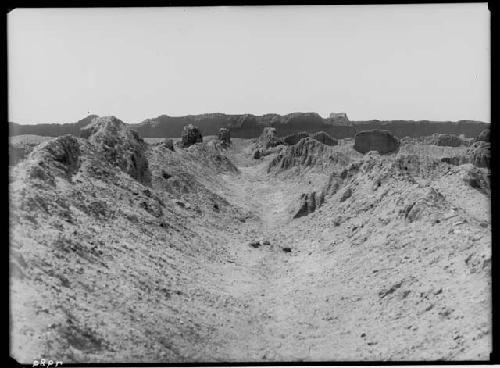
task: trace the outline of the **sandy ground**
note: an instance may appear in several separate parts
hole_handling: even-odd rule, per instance
[[[490,196],[464,183],[463,176],[471,166],[423,166],[410,174],[393,169],[400,155],[415,153],[414,147],[389,156],[361,156],[347,144],[331,150],[346,153],[354,166],[326,167],[322,165],[267,172],[274,154],[257,161],[251,158],[252,141],[233,139],[233,146],[223,153],[238,169],[232,171],[204,151],[168,152],[159,145],[149,153],[154,180],[150,190],[114,168],[104,167],[112,175],[98,178],[89,174],[90,167],[98,165],[99,158],[90,152],[71,181],[59,180],[53,188],[25,180],[31,162],[21,163],[14,173],[11,264],[12,355],[24,363],[43,357],[75,362],[261,362],[401,360],[487,360],[491,349],[490,230],[489,216]],[[332,173],[348,170],[337,189],[329,192],[324,205],[309,215],[293,220],[291,210],[301,194],[322,188]],[[418,151],[436,157],[449,153],[431,149]],[[270,242],[255,248],[248,244],[256,239]],[[351,188],[352,196],[342,199],[346,189]],[[163,182],[160,176],[166,172],[170,178]]]

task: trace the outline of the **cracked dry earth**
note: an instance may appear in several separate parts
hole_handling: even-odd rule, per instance
[[[359,154],[348,144],[327,148],[330,159],[315,163],[303,159],[284,169],[272,164],[278,152],[257,160],[251,158],[252,141],[236,139],[228,150],[221,150],[209,142],[172,152],[159,143],[149,145],[147,156],[152,178],[151,184],[143,184],[104,159],[86,139],[77,139],[79,147],[78,165],[69,176],[56,176],[53,185],[45,176],[30,174],[39,163],[37,150],[13,169],[11,187],[11,316],[12,356],[24,363],[43,357],[71,362],[256,362],[410,360],[488,360],[491,348],[491,294],[490,267],[491,235],[489,190],[471,186],[464,178],[473,169],[471,165],[453,166],[438,161],[439,157],[461,149],[431,146],[420,149],[405,146],[392,155]],[[293,219],[300,196],[313,190],[325,192],[325,202],[311,214]],[[255,240],[269,240],[255,249],[248,244]]]

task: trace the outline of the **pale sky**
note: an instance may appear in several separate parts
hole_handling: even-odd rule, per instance
[[[233,114],[250,113],[260,115],[265,113],[316,112],[326,118],[330,112],[346,112],[351,120],[378,119],[449,120],[472,119],[490,122],[490,14],[486,3],[472,4],[390,5],[152,8],[17,9],[8,14],[9,121],[20,123],[57,123],[74,122],[89,114],[114,115],[128,123],[135,123],[163,114],[174,116],[214,112]]]

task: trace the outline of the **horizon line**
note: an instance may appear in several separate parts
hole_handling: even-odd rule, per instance
[[[293,114],[315,114],[324,120],[332,119],[328,116],[324,117],[319,113],[312,111],[295,111],[284,114],[274,113],[272,112],[260,114],[248,113],[235,113],[213,112],[209,112],[194,114],[175,115],[161,114],[154,117],[146,118],[138,122],[133,123],[131,122],[126,122],[116,115],[110,114],[98,115],[100,114],[90,114],[86,115],[82,118],[75,121],[65,122],[44,122],[34,123],[18,122],[9,120],[8,123],[27,126],[28,125],[50,125],[48,124],[56,125],[73,124],[92,116],[100,117],[113,116],[117,118],[126,124],[133,125],[141,124],[149,120],[157,119],[161,117],[180,118],[192,116],[213,115],[219,114],[229,116],[244,116],[246,115],[258,117],[262,117],[266,115],[276,115],[281,117]],[[412,119],[399,118],[395,119],[372,118],[366,119],[349,119],[349,115],[344,112],[339,112],[347,114],[347,122],[379,121],[412,121],[449,122],[471,121],[491,124],[491,122],[486,120],[469,119],[465,118],[454,120]]]

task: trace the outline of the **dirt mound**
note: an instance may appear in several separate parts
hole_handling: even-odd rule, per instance
[[[196,211],[208,212],[221,211],[228,208],[228,203],[218,193],[223,184],[218,178],[219,174],[237,175],[240,171],[228,158],[225,150],[220,148],[219,141],[210,141],[198,144],[173,152],[162,146],[157,146],[148,151],[148,158],[152,175],[152,188],[158,191],[172,194],[181,202],[181,206],[188,207]]]
[[[338,140],[337,140],[332,137],[327,133],[323,131],[319,131],[311,135],[311,139],[312,138],[326,145],[333,146],[338,145]]]
[[[228,147],[231,143],[230,134],[230,130],[226,128],[220,128],[218,134],[218,139],[223,147]]]
[[[436,134],[432,136],[433,145],[434,144],[440,146],[458,147],[465,144],[463,140],[459,137],[455,135],[451,134]]]
[[[478,136],[477,135],[476,141],[482,141],[489,142],[490,140],[490,129],[486,129],[482,131],[481,132]]]
[[[27,159],[25,167],[27,171],[29,179],[38,180],[55,185],[55,177],[65,178],[70,181],[72,176],[79,168],[80,146],[78,139],[71,135],[65,135],[42,143],[33,150]]]
[[[264,153],[262,149],[257,148],[257,149],[254,150],[252,154],[252,157],[257,160],[264,156],[264,154],[262,153]]]
[[[433,178],[442,174],[447,171],[447,162],[439,159],[415,154],[399,154],[392,163],[391,167],[395,176],[399,177],[412,176],[426,177]]]
[[[150,184],[151,178],[145,153],[148,148],[147,143],[135,131],[130,129],[120,120],[113,116],[96,118],[87,126],[81,129],[81,137],[87,139],[103,156],[105,160],[116,165],[125,172],[137,180],[147,185]]]
[[[432,180],[437,181],[446,175],[452,175],[462,178],[463,182],[489,196],[489,177],[486,171],[479,169],[459,168],[451,170],[449,164],[441,159],[423,155],[400,153],[395,156],[384,156],[374,152],[368,152],[363,158],[350,163],[345,169],[332,171],[328,183],[321,189],[322,202],[330,202],[347,203],[352,206],[353,201],[357,204],[356,208],[360,211],[367,208],[359,198],[359,193],[366,192],[387,194],[387,190],[380,189],[389,186],[420,186],[423,179],[427,181]],[[444,197],[431,188],[429,193],[420,198],[401,207],[400,211],[409,222],[413,222],[430,214],[434,210],[428,211],[429,206],[436,209],[443,209]],[[307,202],[302,213],[307,214]],[[369,208],[374,208],[372,203]]]
[[[286,136],[283,138],[283,142],[288,145],[294,145],[298,143],[302,138],[305,138],[310,136],[308,132],[298,132]]]
[[[371,153],[361,160],[351,163],[349,167],[338,173],[332,173],[329,186],[333,189],[326,191],[325,200],[329,208],[333,203],[347,204],[352,217],[360,211],[382,209],[385,196],[389,193],[399,193],[396,197],[395,207],[400,209],[396,212],[410,223],[417,221],[433,221],[433,219],[441,219],[450,208],[455,208],[448,197],[450,191],[466,191],[464,185],[476,189],[484,195],[489,196],[490,190],[489,178],[487,170],[466,165],[455,168],[447,165],[437,158],[408,154],[402,154],[386,157]],[[428,183],[439,183],[440,190]],[[455,200],[460,202],[460,195]],[[404,193],[409,193],[406,198]]]
[[[182,146],[184,147],[188,147],[197,143],[202,142],[202,135],[200,129],[195,126],[191,124],[187,124],[189,125],[184,126],[181,137]]]
[[[258,160],[263,157],[274,153],[279,152],[286,146],[282,138],[278,137],[276,128],[270,127],[265,127],[261,135],[257,139],[253,140],[250,156],[254,159]]]
[[[485,168],[489,168],[490,166],[491,153],[490,149],[491,145],[489,142],[482,141],[478,141],[469,146],[466,152],[466,155],[469,161],[476,166]]]
[[[266,149],[258,145],[257,144],[257,148],[254,148],[251,154],[252,158],[257,160],[270,155],[283,152],[286,146],[281,144],[276,146],[272,147]]]
[[[278,137],[278,136],[276,128],[272,127],[265,127],[258,141],[259,141],[259,145],[266,149],[277,146],[283,144],[283,143],[282,139]]]
[[[16,311],[12,321],[12,355],[19,361],[28,362],[35,357],[57,356],[65,362],[162,361],[185,361],[190,354],[185,351],[194,345],[202,358],[210,360],[210,345],[218,339],[221,346],[228,346],[221,333],[212,334],[214,327],[220,323],[219,310],[219,294],[231,295],[231,288],[221,269],[232,256],[233,240],[225,231],[239,224],[247,216],[218,193],[222,184],[213,167],[218,166],[222,170],[238,170],[223,159],[217,147],[197,145],[175,153],[161,143],[144,152],[140,140],[112,119],[92,124],[88,140],[67,136],[56,138],[37,147],[28,159],[15,167],[15,181],[11,184],[12,200],[12,302]],[[119,165],[122,159],[138,151],[152,161],[154,186],[146,186],[123,171]],[[224,314],[224,321],[241,319],[239,312],[232,311]],[[229,301],[243,311],[245,300],[234,297]],[[204,322],[194,318],[201,310],[210,311]],[[29,176],[34,168],[51,177]],[[187,302],[191,298],[202,298],[195,303]]]
[[[398,139],[392,135],[389,131],[383,130],[368,130],[366,131],[361,131],[355,135],[355,140],[354,149],[359,152],[364,154],[370,151],[376,151],[382,154],[395,152],[399,147],[400,143]]]
[[[312,167],[316,166],[321,167],[335,164],[339,165],[346,164],[349,160],[347,156],[343,153],[334,151],[332,147],[323,144],[312,138],[308,137],[302,139],[295,145],[291,146],[287,146],[269,163],[268,172],[277,171],[277,172],[287,170],[294,167]]]
[[[308,215],[312,213],[323,204],[324,200],[322,193],[311,192],[306,194],[307,193],[302,194],[298,202],[297,209],[292,210],[294,213],[293,218],[297,218]]]
[[[167,148],[172,151],[176,150],[174,148],[174,143],[172,139],[168,138],[166,139],[165,139],[163,143],[165,146]]]
[[[410,223],[435,215],[436,211],[444,211],[447,207],[444,196],[433,188],[429,188],[423,195],[419,197],[414,201],[407,204],[399,210],[398,214]]]
[[[465,173],[463,177],[464,182],[483,193],[487,195],[491,195],[490,182],[490,173],[486,170],[475,167],[470,167]]]
[[[213,170],[217,173],[222,172],[226,172],[237,173],[238,169],[229,159],[226,154],[222,152],[219,148],[218,142],[214,141],[206,142],[206,143],[190,147],[187,152],[192,158],[205,165],[209,168]]]

